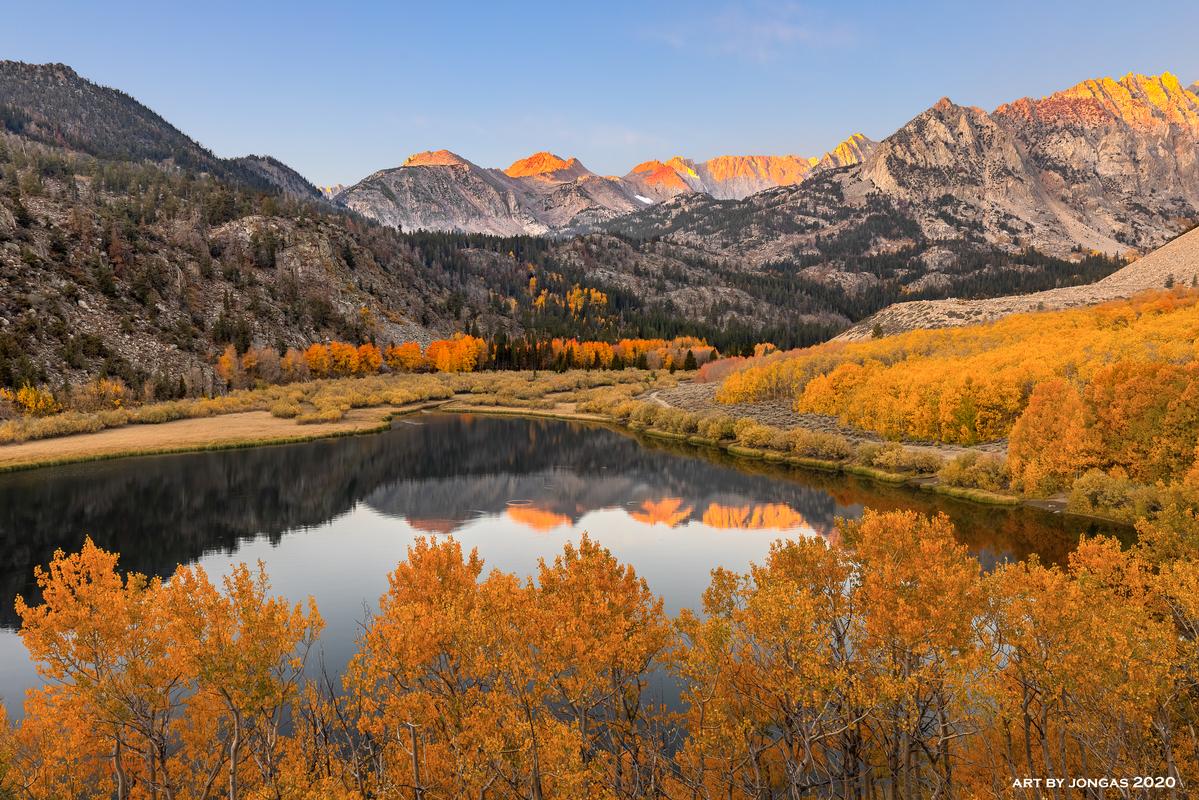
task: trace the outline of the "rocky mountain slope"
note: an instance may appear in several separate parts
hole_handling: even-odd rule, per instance
[[[292,168],[271,156],[250,155],[231,160],[236,164],[259,176],[269,185],[277,188],[289,197],[305,200],[317,200],[326,199],[325,194]]]
[[[1108,79],[1089,81],[1039,100],[1025,99],[1001,106],[990,114],[943,100],[884,141],[860,169],[860,180],[886,195],[913,204],[923,229],[931,236],[944,236],[945,226],[960,227],[945,216],[974,225],[989,242],[1016,247],[1032,245],[1048,251],[1152,249],[1199,216],[1199,97],[1182,87],[1173,75],[1152,77],[1129,75],[1118,82]]]
[[[944,328],[986,323],[1012,314],[1086,306],[1129,297],[1144,291],[1174,287],[1193,287],[1199,285],[1199,228],[1196,228],[1102,279],[1092,283],[1025,294],[975,300],[949,299],[909,301],[890,305],[839,334],[837,340],[850,341],[871,338],[878,330],[887,335],[920,328]]]
[[[1154,77],[1130,75],[1119,81],[1090,81],[1039,100],[1024,99],[989,112],[942,99],[845,168],[821,170],[798,185],[767,190],[736,202],[704,196],[679,196],[610,223],[609,228],[627,235],[664,238],[727,258],[793,271],[847,288],[868,288],[896,279],[906,290],[921,291],[978,270],[980,254],[1006,252],[1016,268],[1027,251],[1074,260],[1091,251],[1124,255],[1152,250],[1199,220],[1199,97],[1170,74]]]
[[[741,199],[767,188],[796,184],[815,172],[855,163],[869,153],[875,143],[858,133],[820,159],[794,156],[723,156],[699,162],[677,156],[665,162],[654,160],[639,164],[623,177],[604,177],[591,172],[575,158],[565,159],[544,151],[519,160],[504,170],[484,168],[446,150],[414,154],[398,168],[381,170],[335,195],[335,201],[383,224],[403,230],[451,231],[503,235],[565,235],[587,231],[656,203],[683,194],[702,193],[717,199]]]
[[[643,205],[621,182],[593,174],[574,159],[567,161],[547,153],[536,154],[503,170],[483,168],[447,150],[414,154],[398,168],[381,170],[336,195],[335,201],[367,217],[397,229],[481,233],[505,236],[526,234],[542,235],[559,230],[599,223],[630,212]]]
[[[771,293],[771,284],[678,245],[636,242],[605,234],[561,241],[454,234],[404,234],[318,199],[309,183],[269,155],[221,160],[126,95],[85,81],[65,67],[0,64],[0,299],[0,387],[76,384],[96,375],[118,376],[137,391],[160,397],[211,390],[215,357],[227,346],[297,347],[332,338],[383,343],[427,339],[467,329],[485,335],[615,337],[698,334],[737,351],[765,338],[797,344],[815,341],[846,325],[850,317],[803,289]],[[514,164],[501,180],[560,193],[560,182],[606,190],[580,164],[546,156]],[[459,169],[452,156],[432,154],[421,159],[422,168]],[[490,172],[479,180],[502,181]]]
[[[256,156],[233,159],[219,158],[124,92],[94,84],[63,64],[36,65],[13,61],[0,61],[0,122],[5,130],[30,140],[91,155],[101,159],[155,163],[162,166],[206,175],[261,190],[280,190],[296,196],[311,197],[314,187],[295,171],[273,158]]]

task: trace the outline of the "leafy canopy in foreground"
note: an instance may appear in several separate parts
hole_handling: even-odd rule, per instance
[[[79,554],[59,554],[38,576],[41,604],[19,600],[23,638],[47,683],[26,698],[24,719],[0,728],[0,797],[53,798],[583,798],[1010,797],[1013,775],[1159,775],[1177,781],[1199,768],[1199,650],[1199,528],[1191,511],[1174,507],[1141,527],[1141,543],[1128,551],[1108,538],[1083,541],[1064,569],[1030,560],[983,573],[944,516],[867,512],[859,522],[840,521],[835,538],[775,542],[766,561],[744,574],[716,568],[699,614],[685,610],[672,622],[643,579],[587,536],[539,566],[534,579],[492,570],[452,539],[418,539],[393,573],[340,684],[304,669],[322,623],[316,610],[272,597],[264,573],[241,566],[216,585],[199,569],[181,567],[169,581],[118,574],[117,557],[86,542]],[[681,688],[681,712],[657,706],[650,679],[665,672]]]

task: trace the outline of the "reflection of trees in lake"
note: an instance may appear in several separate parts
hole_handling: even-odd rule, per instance
[[[985,509],[897,490],[876,489],[859,482],[760,466],[734,468],[721,453],[695,458],[696,451],[641,443],[626,434],[551,420],[431,415],[381,434],[264,448],[100,462],[0,476],[0,597],[0,625],[15,623],[10,600],[17,592],[31,593],[33,565],[47,563],[56,548],[78,549],[86,533],[102,546],[120,552],[122,568],[161,575],[208,552],[233,550],[241,540],[261,534],[276,542],[285,532],[323,524],[363,502],[382,513],[402,516],[423,530],[447,531],[482,512],[506,515],[525,524],[547,526],[600,508],[621,507],[671,523],[704,518],[747,525],[792,515],[818,531],[828,532],[836,515],[857,515],[862,505],[949,510],[972,548],[993,558],[1040,549],[1050,561],[1066,551],[1074,537],[1066,523],[1043,514]]]
[[[382,486],[364,498],[365,503],[379,512],[422,523],[464,522],[481,514],[501,514],[534,527],[577,522],[584,513],[605,508],[624,507],[638,521],[674,525],[696,518],[710,505],[786,505],[794,508],[818,530],[828,531],[837,513],[846,514],[825,491],[773,476],[746,474],[729,466],[715,465],[687,454],[643,447],[636,440],[612,431],[556,422],[512,419],[433,417],[408,440],[416,445],[412,458],[431,457],[433,462],[415,469],[412,476]]]

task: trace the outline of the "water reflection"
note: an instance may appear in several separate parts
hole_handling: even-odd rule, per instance
[[[330,665],[344,663],[365,608],[386,588],[386,576],[416,535],[451,533],[478,549],[491,566],[527,575],[585,529],[643,574],[671,610],[696,605],[713,566],[741,569],[764,556],[771,540],[783,535],[829,535],[837,516],[858,517],[863,507],[944,510],[953,517],[964,540],[986,565],[1037,551],[1048,561],[1062,560],[1081,531],[1077,522],[1027,510],[990,509],[816,473],[801,473],[767,465],[734,465],[722,454],[639,440],[620,432],[558,421],[429,414],[400,424],[382,434],[267,448],[110,461],[0,476],[0,674],[0,694],[11,702],[34,678],[13,628],[17,623],[10,600],[18,593],[33,596],[32,568],[49,560],[55,549],[77,550],[85,535],[121,554],[121,568],[168,576],[179,563],[199,562],[217,576],[233,561],[264,560],[278,590],[296,600],[313,593],[329,625],[323,638]]]

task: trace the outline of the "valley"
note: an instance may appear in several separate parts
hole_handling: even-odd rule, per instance
[[[126,92],[95,83],[65,64],[0,61],[0,796],[0,800],[379,799],[656,800],[1033,798],[1021,776],[1153,775],[1170,797],[1186,797],[1199,765],[1199,92],[1168,73],[1092,79],[985,109],[941,98],[878,140],[856,133],[820,152],[672,157],[662,138],[619,127],[594,132],[645,153],[608,176],[546,140],[486,167],[440,145],[316,184],[273,154],[219,156]],[[473,69],[461,94],[445,76],[501,39],[476,47],[464,18],[421,29],[417,7],[390,21],[387,43],[339,39],[342,8],[313,64],[279,50],[297,31],[275,19],[249,49],[274,56],[255,79],[299,94],[226,86],[230,127],[240,112],[301,154],[322,134],[351,147],[363,119],[423,129],[470,131],[480,145],[510,124],[551,140],[570,127],[551,113],[531,124],[518,112],[551,95],[508,74],[503,122],[476,113],[487,76]],[[674,123],[717,126],[750,90],[734,73],[772,74],[773,46],[816,44],[794,24],[750,28],[757,58],[719,70],[703,114]],[[668,40],[636,43],[680,59],[706,58],[678,19]],[[311,131],[274,124],[288,96],[313,118]],[[538,52],[553,49],[564,7],[537,21]],[[387,90],[347,115],[337,95],[361,85]],[[769,128],[793,94],[779,91],[745,130]],[[667,105],[640,64],[619,109],[644,92]],[[565,110],[594,99],[574,86],[555,98]],[[515,70],[523,55],[513,46],[488,69]],[[351,62],[353,81],[323,80]],[[579,87],[609,76],[589,68]]]

